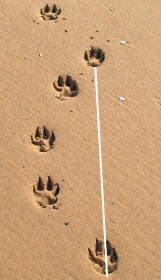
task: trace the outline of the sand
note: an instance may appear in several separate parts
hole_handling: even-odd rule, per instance
[[[105,59],[102,65],[97,68],[99,93],[102,148],[107,237],[116,249],[119,257],[118,269],[110,274],[109,280],[159,280],[161,275],[161,224],[160,220],[161,182],[160,170],[161,166],[161,128],[160,119],[161,115],[160,54],[160,1],[133,1],[59,0],[54,2],[62,11],[57,20],[43,20],[40,15],[40,10],[47,3],[43,0],[27,1],[0,0],[0,22],[1,36],[0,53],[1,57],[0,76],[1,95],[0,100],[0,139],[1,143],[0,150],[0,186],[1,190],[0,201],[1,216],[0,261],[0,280],[74,280],[91,280],[105,279],[105,275],[98,273],[89,259],[88,248],[93,248],[96,238],[103,239],[102,213],[98,153],[97,123],[94,76],[94,68],[87,65],[84,59],[84,54],[92,45],[104,49]],[[39,205],[32,187],[36,185],[40,175],[45,187],[49,177],[60,187],[56,209],[51,208],[43,197],[44,208]],[[78,82],[79,92],[77,96],[67,98],[63,101],[56,97],[56,91],[52,84],[61,75],[68,75]],[[32,144],[31,137],[38,126],[47,128],[50,133],[54,132],[55,138],[54,147],[45,152],[40,152],[40,147]],[[126,40],[127,44],[121,44],[120,40]],[[122,95],[125,101],[119,99]]]

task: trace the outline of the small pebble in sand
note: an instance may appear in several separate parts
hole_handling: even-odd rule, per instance
[[[39,53],[39,56],[42,57],[44,55],[41,53]]]
[[[120,44],[124,44],[129,43],[125,40],[121,40],[120,43]]]
[[[94,39],[92,35],[90,38],[90,39]]]
[[[65,226],[69,225],[69,222],[65,222],[64,224]]]
[[[68,32],[68,30],[65,30],[63,31]]]
[[[125,97],[120,96],[120,100],[123,101],[127,100],[126,99]]]

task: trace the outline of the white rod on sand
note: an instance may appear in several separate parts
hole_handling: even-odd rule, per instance
[[[98,136],[99,154],[100,172],[100,174],[101,189],[102,203],[102,211],[103,225],[104,239],[105,257],[105,265],[106,277],[108,277],[108,263],[107,252],[106,235],[106,227],[105,214],[104,197],[103,177],[102,160],[101,142],[100,124],[99,107],[98,90],[97,72],[97,67],[94,67],[95,79],[96,98],[97,118]]]

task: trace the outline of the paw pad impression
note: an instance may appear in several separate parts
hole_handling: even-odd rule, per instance
[[[59,76],[57,80],[53,83],[53,85],[57,92],[57,98],[63,100],[68,97],[73,97],[77,95],[79,90],[78,85],[75,79],[74,81],[70,75],[66,75],[68,76]]]
[[[85,51],[84,58],[88,66],[95,67],[96,67],[100,66],[103,62],[105,58],[105,54],[103,50],[99,48],[95,47],[91,47],[89,51]]]
[[[104,274],[106,273],[105,270],[105,254],[104,245],[102,241],[97,239],[96,238],[96,242],[94,250],[90,250],[92,249],[88,248],[89,255],[89,258],[92,262],[97,272]],[[110,242],[111,241],[107,240],[107,247],[108,265],[108,272],[111,273],[117,269],[118,263],[118,256],[116,252],[115,248],[112,247]]]
[[[46,152],[52,149],[53,149],[54,145],[55,137],[53,130],[50,134],[50,132],[45,126],[41,127],[43,128],[37,127],[35,134],[36,135],[31,135],[31,138],[32,144],[36,145],[40,147],[40,152]]]
[[[60,189],[58,184],[54,184],[53,181],[50,176],[48,176],[48,180],[46,185],[44,185],[44,184],[41,177],[40,176],[36,186],[34,184],[33,188],[33,192],[36,200],[39,205],[44,208],[48,207],[49,208],[58,209],[58,207],[57,203],[58,199],[57,197],[59,193]]]
[[[45,7],[40,10],[41,18],[42,16],[43,20],[56,20],[61,12],[61,9],[58,9],[56,5],[54,4],[55,5],[46,4]]]

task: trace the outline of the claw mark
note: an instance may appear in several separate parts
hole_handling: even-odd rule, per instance
[[[37,184],[37,190],[39,191],[43,191],[44,189],[44,185],[42,180],[40,176],[39,179],[39,180]]]

